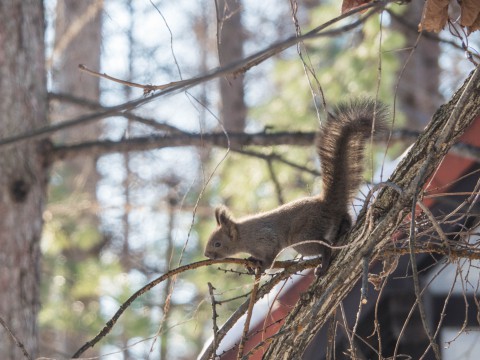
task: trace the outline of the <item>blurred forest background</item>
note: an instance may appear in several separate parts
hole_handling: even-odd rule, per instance
[[[466,54],[469,50],[478,63],[479,34],[468,36],[458,25],[450,24],[440,34],[417,32],[424,1],[413,1],[407,4],[389,4],[384,11],[372,16],[358,26],[296,44],[248,69],[147,101],[131,111],[114,111],[95,120],[52,132],[53,144],[64,147],[50,168],[41,242],[41,280],[38,319],[39,355],[48,358],[68,358],[87,341],[95,336],[131,294],[170,269],[204,259],[203,248],[215,224],[213,208],[225,203],[239,216],[271,209],[280,204],[318,192],[319,163],[313,147],[297,139],[275,146],[242,146],[233,135],[228,148],[214,146],[213,140],[197,138],[192,144],[179,135],[217,133],[315,132],[326,111],[338,102],[360,96],[376,97],[392,108],[393,128],[421,132],[439,106],[450,98],[474,66]],[[116,105],[153,96],[148,87],[193,78],[218,67],[233,63],[286,38],[304,33],[340,15],[341,2],[328,0],[200,0],[196,1],[48,0],[44,2],[49,124],[53,125],[105,111]],[[81,356],[111,359],[195,359],[212,334],[212,310],[207,282],[213,283],[218,299],[229,299],[218,308],[220,325],[244,300],[252,285],[252,277],[241,275],[243,268],[224,265],[198,268],[167,280],[140,297],[124,313],[108,336]],[[383,144],[368,150],[372,160],[366,178],[401,154],[413,141],[412,136],[397,136],[386,152]],[[178,139],[158,148],[132,144],[129,151],[94,146],[99,143],[120,143],[132,139],[178,135]],[[125,83],[98,77],[78,68],[80,64],[93,71],[120,79]],[[334,25],[339,28],[360,19],[358,13]],[[146,85],[142,87],[130,86],[124,82]]]

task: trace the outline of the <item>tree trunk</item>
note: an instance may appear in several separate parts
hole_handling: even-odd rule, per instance
[[[241,15],[242,11],[241,0],[217,0],[217,35],[219,59],[220,66],[224,66],[228,64],[243,58],[243,47],[244,33],[241,21]],[[230,75],[220,79],[221,105],[221,119],[225,129],[229,132],[243,132],[245,127],[247,110],[244,100],[244,95],[243,74],[238,74],[234,76]]]
[[[54,91],[66,94],[83,99],[99,102],[99,78],[79,72],[78,65],[83,64],[90,68],[98,70],[100,66],[101,34],[101,17],[103,6],[103,0],[90,0],[86,1],[68,0],[58,0],[56,8],[55,40],[52,64]],[[69,161],[67,173],[74,173],[75,177],[67,181],[72,188],[80,187],[94,199],[98,177],[96,169],[96,157],[89,157]],[[66,142],[84,141],[88,139],[96,139],[101,133],[101,124],[96,122],[82,127],[80,132],[78,128],[62,132],[59,141]],[[53,107],[52,120],[54,122],[72,118],[89,113],[87,108],[70,103],[60,103]]]
[[[84,64],[90,68],[98,70],[100,66],[103,0],[58,0],[56,4],[55,37],[51,63],[52,81],[54,92],[98,103],[100,94],[99,79],[79,71],[78,64]],[[82,199],[81,205],[69,209],[74,215],[77,228],[65,232],[70,236],[72,231],[77,231],[85,224],[93,228],[98,227],[99,220],[96,213],[92,209],[97,207],[82,208],[84,203],[97,204],[96,192],[99,175],[96,166],[97,156],[89,156],[69,160],[55,165],[55,173],[62,177],[62,200],[69,202],[69,197],[78,197]],[[49,328],[41,333],[41,344],[47,345],[41,348],[42,355],[50,357],[58,356],[58,352],[66,353],[84,343],[84,338],[62,328],[53,329]],[[56,142],[71,143],[97,139],[102,132],[102,126],[100,121],[77,128],[68,129],[54,136]],[[83,115],[94,110],[72,103],[55,100],[51,104],[50,119],[54,122],[63,121]],[[83,261],[84,257],[91,256],[88,252],[73,245],[64,250],[63,254],[70,262],[75,263]],[[84,296],[77,301],[82,301],[88,307],[89,303],[99,301],[96,296]],[[71,295],[71,289],[75,286],[74,282],[67,281],[65,293]],[[87,356],[98,355],[95,351],[91,350]],[[71,266],[71,271],[75,274],[77,267]],[[78,202],[70,201],[71,205]]]
[[[22,343],[32,358],[36,357],[38,348],[36,319],[39,307],[40,248],[39,244],[42,228],[42,213],[45,201],[48,178],[47,173],[47,163],[42,155],[44,140],[35,140],[27,142],[20,142],[0,149],[0,315],[14,336]],[[44,18],[42,2],[33,0],[0,1],[0,137],[4,138],[20,134],[26,131],[47,125],[47,95],[44,56]],[[19,359],[24,358],[23,352],[7,334],[4,329],[0,328],[0,353],[2,359]]]

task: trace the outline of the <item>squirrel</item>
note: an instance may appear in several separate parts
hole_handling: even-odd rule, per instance
[[[273,210],[241,218],[236,220],[225,206],[216,207],[215,212],[217,227],[210,236],[204,254],[211,259],[222,259],[241,252],[253,255],[248,259],[255,262],[262,271],[269,268],[280,251],[285,248],[291,246],[303,256],[322,255],[321,269],[317,268],[317,275],[324,273],[330,261],[331,248],[310,240],[317,240],[331,244],[348,232],[352,226],[352,218],[349,212],[351,202],[358,191],[363,179],[365,142],[373,134],[386,129],[387,110],[383,104],[367,99],[360,99],[338,105],[333,114],[329,113],[327,119],[321,126],[316,138],[316,148],[320,158],[322,173],[322,194],[304,198],[285,204]],[[294,245],[301,242],[305,244]]]

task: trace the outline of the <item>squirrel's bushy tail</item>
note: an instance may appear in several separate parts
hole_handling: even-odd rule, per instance
[[[342,103],[338,105],[333,114],[329,114],[328,118],[322,125],[316,141],[317,150],[320,157],[322,172],[323,198],[327,204],[337,211],[347,211],[349,205],[358,191],[363,178],[365,143],[370,136],[386,130],[387,109],[385,105],[370,99],[359,99],[346,103]]]

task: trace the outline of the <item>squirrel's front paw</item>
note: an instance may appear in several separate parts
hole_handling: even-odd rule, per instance
[[[254,264],[253,265],[253,266],[246,266],[248,273],[253,275],[256,273],[256,269],[259,267],[262,273],[264,270],[264,266],[263,261],[260,260],[253,257],[250,257],[246,259]]]

